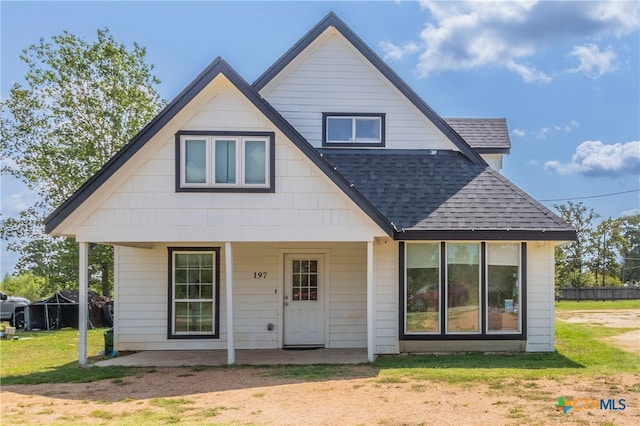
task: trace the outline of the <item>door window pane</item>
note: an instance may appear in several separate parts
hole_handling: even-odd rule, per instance
[[[245,184],[266,184],[266,141],[253,141],[247,140],[244,145],[245,151]]]
[[[236,140],[215,140],[215,183],[230,184],[236,184]]]
[[[292,301],[316,301],[318,297],[318,260],[292,260]]]
[[[418,332],[439,332],[440,287],[439,283],[440,243],[426,243],[424,244],[407,244],[406,253],[407,257],[406,266],[406,329],[407,333]]]
[[[487,325],[488,331],[503,331],[518,332],[520,328],[520,308],[519,304],[520,296],[520,252],[518,244],[487,244]]]
[[[479,287],[480,283],[479,244],[452,243],[447,245],[447,332],[480,332],[479,313]]]
[[[185,140],[185,183],[206,183],[206,164],[207,160],[206,155],[206,140]]]

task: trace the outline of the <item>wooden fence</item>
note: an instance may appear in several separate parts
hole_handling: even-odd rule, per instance
[[[560,287],[556,294],[556,299],[559,300],[630,300],[640,299],[640,287]]]

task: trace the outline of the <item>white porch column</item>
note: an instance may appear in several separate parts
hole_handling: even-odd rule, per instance
[[[373,241],[369,241],[367,244],[367,354],[369,363],[374,361],[374,332],[375,328],[374,307],[374,264],[373,260],[374,256],[374,252]]]
[[[79,322],[78,326],[79,330],[79,365],[84,368],[87,364],[87,336],[88,302],[88,242],[80,242],[79,245]]]
[[[233,309],[233,258],[231,242],[225,242],[225,263],[226,285],[226,303],[227,325],[227,341],[228,363],[230,365],[235,363],[234,332],[234,325],[233,320],[234,316]]]

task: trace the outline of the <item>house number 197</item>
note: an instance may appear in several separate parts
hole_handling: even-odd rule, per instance
[[[253,278],[256,279],[266,279],[267,275],[267,272],[254,272],[254,274]]]

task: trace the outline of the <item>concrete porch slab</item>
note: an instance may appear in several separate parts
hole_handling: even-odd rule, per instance
[[[236,350],[236,365],[299,365],[322,364],[358,364],[367,363],[367,349],[320,349],[286,350],[281,349],[249,350]],[[94,366],[102,367],[113,366],[159,367],[208,366],[220,366],[227,365],[227,350],[169,350],[167,351],[143,351],[96,362]]]

